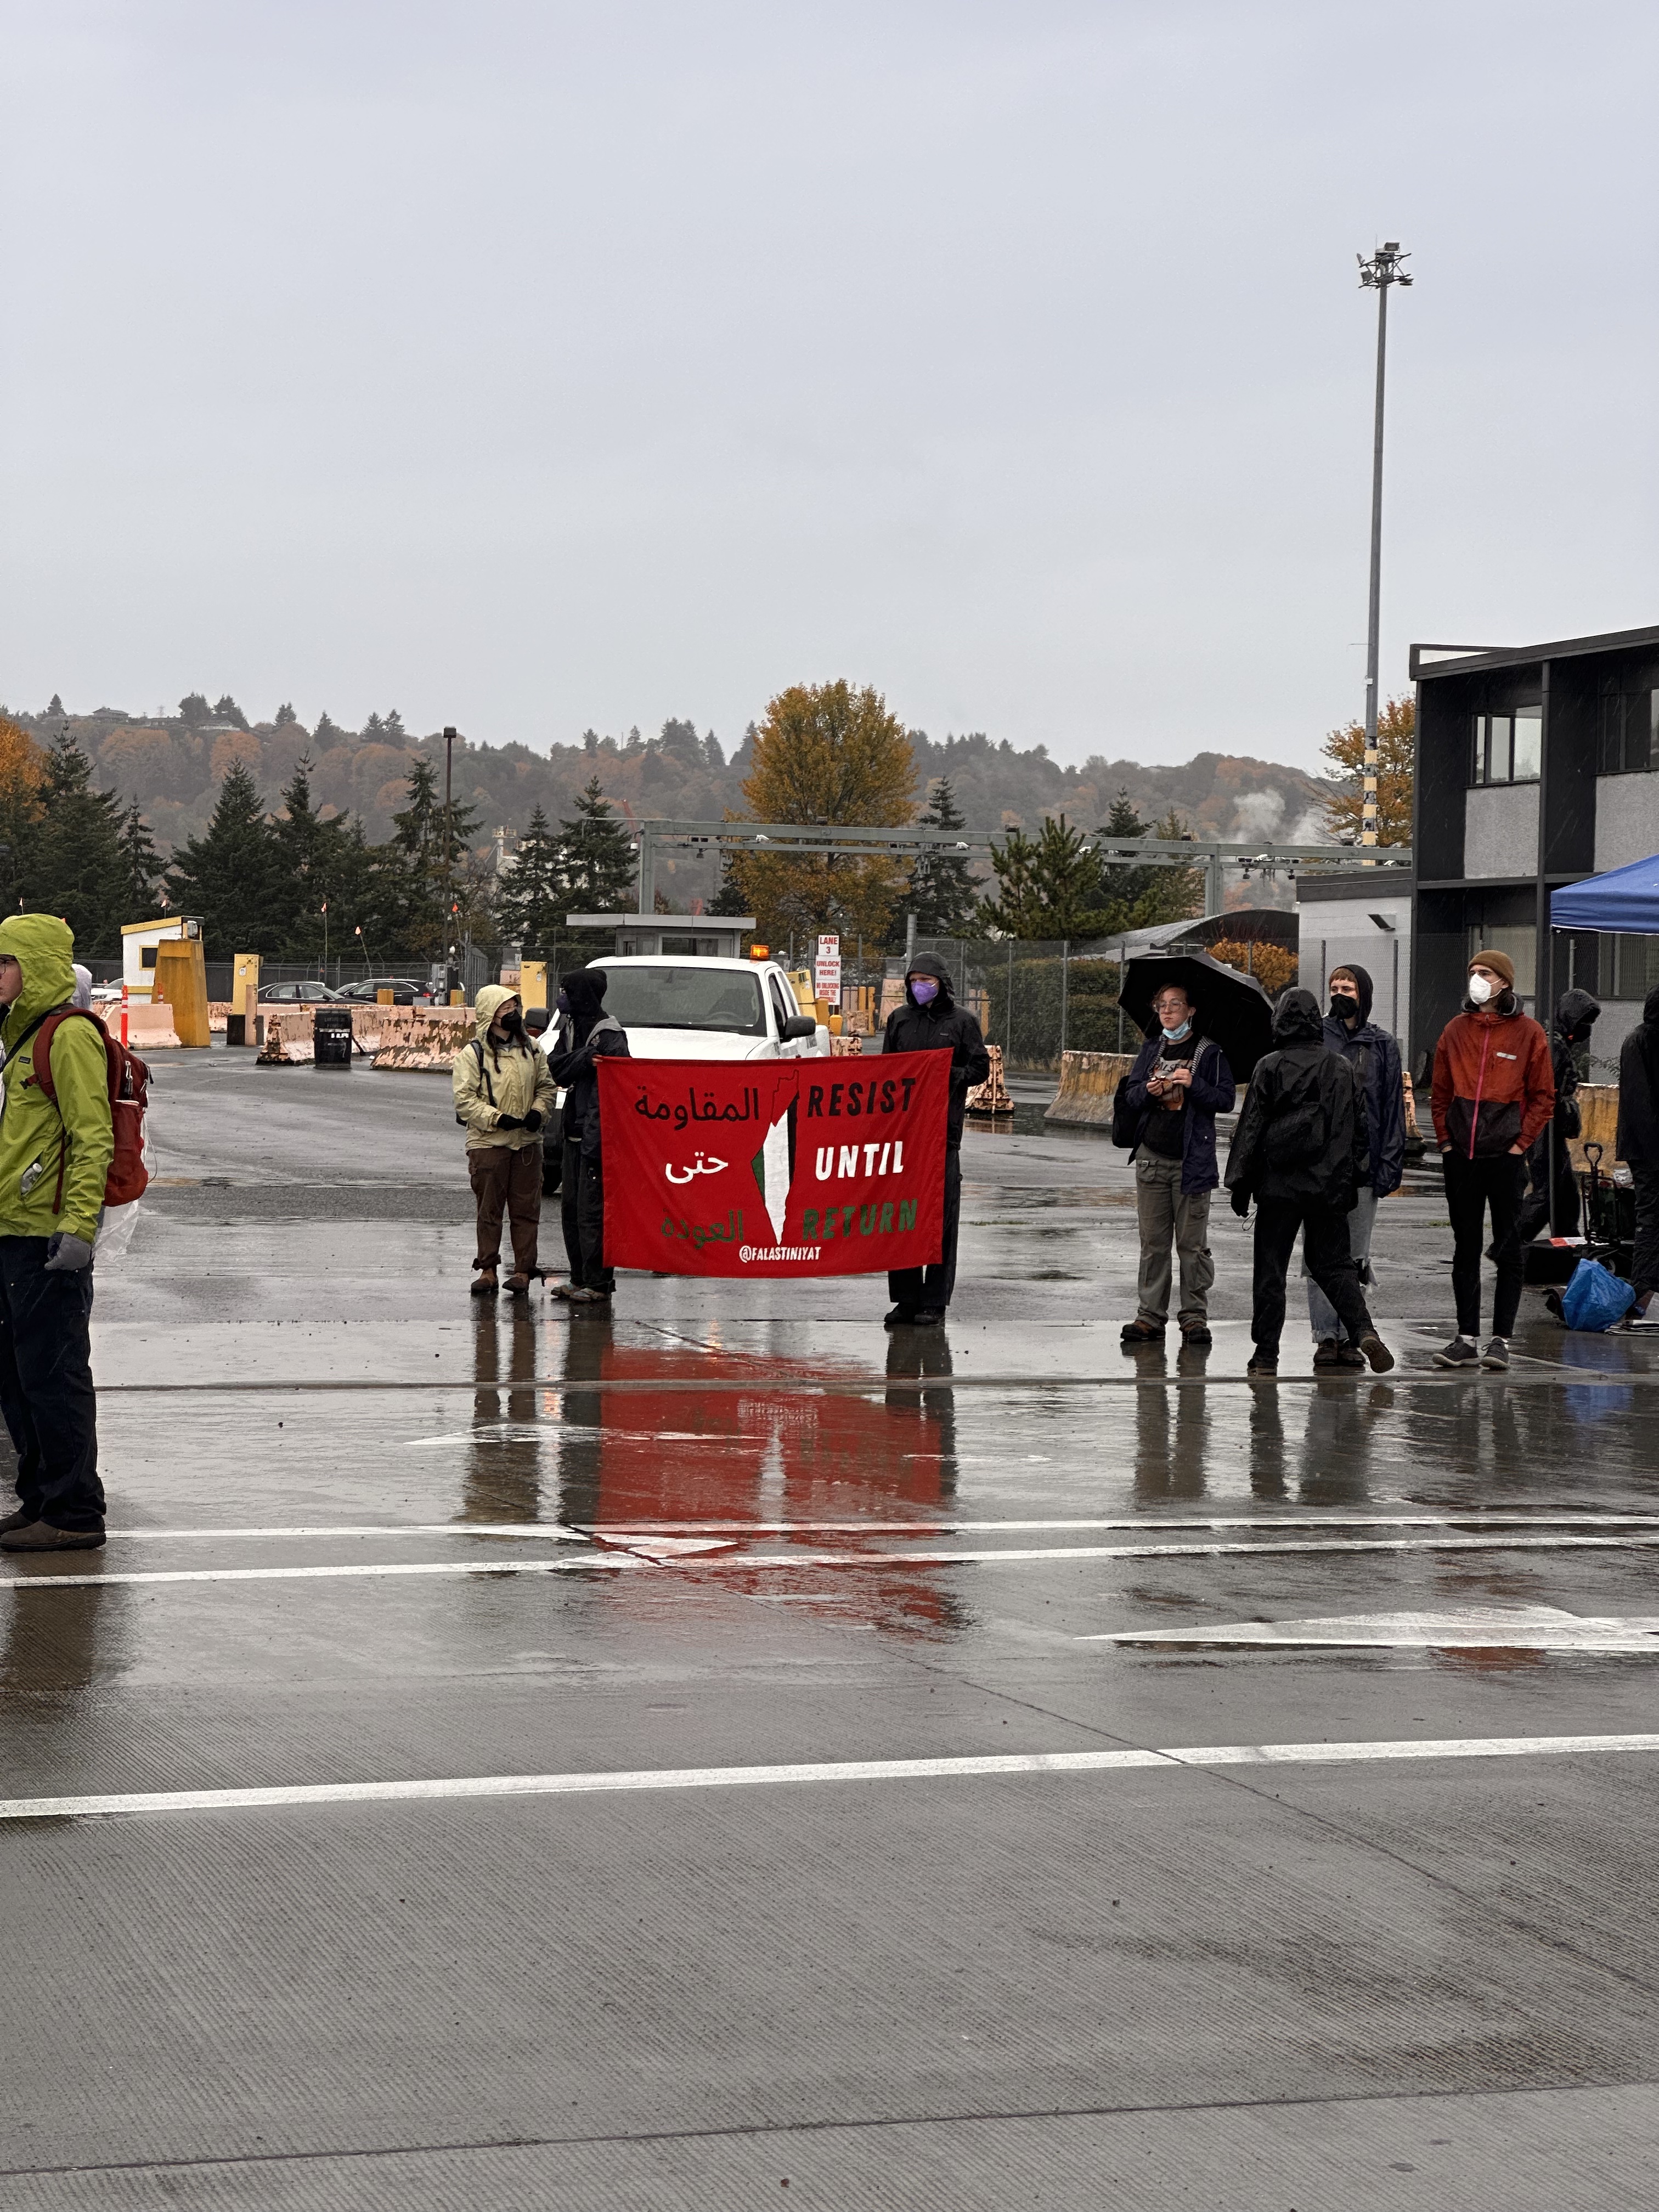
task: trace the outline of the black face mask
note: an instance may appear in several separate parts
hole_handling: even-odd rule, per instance
[[[508,1036],[517,1038],[523,1034],[524,1024],[521,1012],[513,1011],[506,1013],[501,1018],[500,1026]]]
[[[1357,1018],[1360,1010],[1358,1000],[1341,994],[1333,994],[1330,1001],[1330,1013],[1332,1018],[1346,1022]]]

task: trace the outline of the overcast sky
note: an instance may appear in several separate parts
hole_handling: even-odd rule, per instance
[[[1355,251],[1399,237],[1419,281],[1393,298],[1382,680],[1403,689],[1410,638],[1505,643],[1659,621],[1655,465],[1657,9],[1650,4],[1011,0],[0,0],[6,79],[0,234],[8,319],[0,437],[0,697],[150,710],[193,688],[357,725],[371,708],[532,745],[687,714],[730,741],[782,684],[842,675],[878,685],[910,725],[1152,761],[1212,748],[1312,763],[1325,730],[1361,710],[1375,303],[1357,287]]]

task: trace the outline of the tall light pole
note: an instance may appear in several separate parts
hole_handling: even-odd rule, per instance
[[[1392,284],[1411,285],[1413,280],[1401,266],[1408,257],[1395,240],[1376,247],[1370,260],[1358,257],[1362,288],[1376,289],[1378,304],[1367,659],[1364,702],[1364,742],[1361,846],[1374,847],[1377,844],[1378,705],[1382,519],[1387,314],[1388,290]]]
[[[444,930],[445,933],[447,996],[457,988],[453,947],[449,941],[453,927],[452,806],[453,748],[458,732],[453,726],[447,726],[443,732],[445,745],[444,820]]]

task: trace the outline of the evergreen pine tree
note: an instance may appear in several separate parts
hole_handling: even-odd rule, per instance
[[[559,935],[568,936],[565,918],[570,905],[562,889],[562,841],[538,803],[520,839],[517,852],[501,878],[496,908],[503,935],[519,942],[524,952],[532,956],[548,954]]]
[[[561,820],[558,844],[561,896],[567,902],[565,911],[602,913],[633,910],[638,866],[627,827],[615,817],[594,775],[577,799],[576,816]]]
[[[358,890],[364,869],[357,856],[362,848],[345,817],[325,817],[312,801],[309,772],[313,763],[308,753],[301,755],[289,783],[283,790],[284,815],[274,823],[274,835],[291,884],[292,894],[285,950],[292,957],[315,960],[340,936],[339,921]],[[322,909],[327,900],[336,927],[325,932]]]
[[[70,924],[80,957],[112,957],[119,953],[121,923],[137,917],[130,912],[130,886],[117,798],[91,787],[91,763],[66,728],[46,756],[46,778],[40,792],[42,817],[27,842],[18,877],[22,902],[28,908],[59,915]]]
[[[1094,852],[1085,845],[1083,832],[1068,824],[1063,813],[1056,818],[1045,817],[1039,836],[1033,841],[1014,829],[1001,848],[992,848],[992,866],[997,879],[997,896],[982,902],[983,920],[1002,935],[1026,940],[1077,940],[1104,935],[1112,924],[1102,905],[1101,870]]]
[[[935,848],[920,857],[913,868],[909,895],[902,904],[915,912],[917,933],[924,936],[961,937],[977,932],[979,894],[965,856],[951,853],[948,848]],[[918,826],[949,831],[963,830],[967,824],[955,801],[949,777],[939,779]]]
[[[130,920],[150,919],[155,909],[167,865],[155,845],[149,828],[135,799],[119,818],[119,837],[127,872],[127,902],[131,909]]]
[[[281,727],[298,723],[298,717],[292,702],[283,702],[277,709],[275,718],[275,726]]]
[[[237,951],[257,951],[270,957],[286,945],[295,894],[287,862],[248,767],[239,760],[227,772],[205,836],[190,840],[174,857],[167,885],[174,909],[200,917],[207,945],[220,958]]]

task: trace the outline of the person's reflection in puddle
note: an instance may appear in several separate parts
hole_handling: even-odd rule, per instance
[[[1299,1498],[1302,1503],[1313,1506],[1362,1505],[1369,1500],[1373,1426],[1376,1417],[1369,1394],[1357,1389],[1347,1378],[1316,1378],[1308,1399],[1300,1443]]]
[[[87,1738],[84,1691],[122,1671],[130,1662],[131,1589],[124,1585],[91,1586],[8,1595],[0,1635],[0,1723],[25,1723],[34,1747],[51,1747],[54,1790],[65,1789],[82,1778],[82,1760],[95,1763],[107,1745],[101,1735]],[[76,1563],[75,1572],[96,1574],[106,1554],[94,1553]],[[58,1723],[68,1724],[61,1747],[49,1734]],[[14,1776],[21,1763],[12,1760]]]
[[[526,1300],[513,1299],[499,1308],[488,1300],[475,1306],[475,1386],[471,1432],[467,1449],[459,1519],[485,1522],[536,1522],[541,1516],[540,1457],[544,1444],[534,1387],[540,1332]]]
[[[1250,1490],[1255,1498],[1268,1501],[1282,1501],[1287,1497],[1286,1449],[1280,1386],[1272,1383],[1253,1385],[1248,1389],[1249,1472]]]
[[[1169,1380],[1163,1347],[1152,1346],[1136,1353],[1134,1495],[1139,1503],[1199,1498],[1205,1494],[1210,1428],[1207,1389],[1196,1381]],[[1176,1378],[1202,1374],[1205,1356],[1201,1349],[1183,1349],[1177,1356]]]

